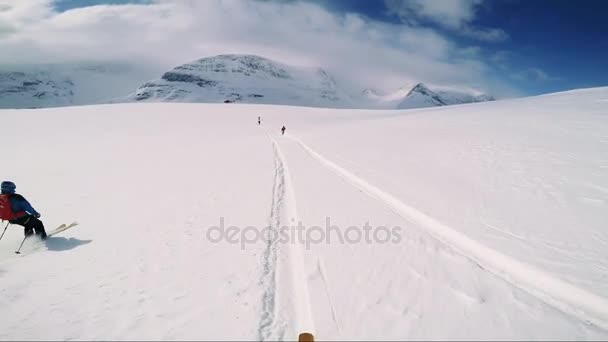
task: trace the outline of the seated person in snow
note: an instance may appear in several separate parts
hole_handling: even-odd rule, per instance
[[[13,214],[11,219],[8,220],[12,224],[19,225],[24,227],[24,232],[26,237],[34,234],[38,235],[42,239],[46,239],[47,237],[43,223],[39,220],[40,215],[22,195],[16,194],[16,186],[13,182],[5,181],[0,184],[1,196],[7,196]]]

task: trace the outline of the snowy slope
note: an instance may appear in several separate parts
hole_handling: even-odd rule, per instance
[[[17,65],[0,67],[0,108],[9,109],[58,107],[62,106],[95,104],[106,103],[131,92],[144,80],[155,74],[147,67],[117,63],[95,64],[77,64],[35,65]]]
[[[284,104],[323,107],[344,107],[349,105],[348,99],[339,91],[333,78],[321,68],[307,68],[290,66],[268,59],[253,55],[220,55],[201,59],[178,67],[164,74],[161,79],[145,83],[133,94],[128,97],[129,101],[180,102],[201,102],[222,103],[226,101],[245,103]]]
[[[48,228],[76,219],[81,225],[45,242],[28,242],[21,258],[12,253],[21,240],[22,229],[12,226],[0,244],[0,340],[13,339],[293,339],[301,331],[312,331],[319,340],[442,339],[550,339],[587,340],[608,338],[608,120],[608,87],[514,100],[405,111],[319,109],[287,106],[198,104],[126,104],[39,110],[0,110],[0,121],[14,128],[4,133],[9,145],[0,145],[2,177],[12,180],[42,214]],[[265,226],[276,232],[302,221],[304,241],[295,235],[269,243],[263,236],[251,238]],[[224,239],[215,243],[220,222],[236,228]],[[329,219],[331,241],[319,241],[322,231]],[[366,240],[366,222],[371,226],[372,240]],[[31,139],[16,136],[27,128]],[[284,137],[277,131],[283,124],[288,128]]]

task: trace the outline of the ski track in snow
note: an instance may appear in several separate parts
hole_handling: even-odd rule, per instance
[[[406,204],[389,193],[371,184],[318,153],[301,140],[292,136],[288,136],[317,161],[360,190],[387,206],[405,219],[414,221],[424,227],[436,239],[486,270],[516,287],[528,292],[548,304],[587,323],[593,324],[608,331],[608,299],[566,282],[548,273],[485,246],[450,227]]]
[[[290,178],[286,164],[277,142],[271,135],[267,133],[272,145],[274,157],[274,181],[269,226],[276,234],[271,236],[266,242],[266,247],[263,257],[263,272],[261,282],[264,288],[262,312],[258,330],[259,340],[283,340],[295,338],[299,332],[311,332],[313,328],[308,289],[306,283],[305,271],[301,246],[294,241],[284,242],[279,239],[279,232],[281,227],[288,226],[290,222],[297,223],[297,210]]]
[[[262,311],[258,332],[260,341],[272,339],[279,339],[283,337],[285,326],[278,326],[276,308],[277,282],[276,275],[277,267],[278,241],[270,239],[266,241],[266,248],[263,255],[263,272],[261,282],[264,288]],[[276,147],[273,141],[274,163],[274,178],[271,209],[269,220],[269,225],[272,230],[278,230],[281,224],[281,208],[283,204],[284,194],[284,171],[283,166],[277,155]]]
[[[335,306],[331,298],[330,292],[324,264],[323,260],[319,257],[317,260],[317,270],[321,278],[329,306],[330,306],[331,314],[336,330],[340,336],[342,335],[336,312]]]

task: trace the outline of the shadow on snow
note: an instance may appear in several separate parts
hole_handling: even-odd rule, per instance
[[[46,246],[49,251],[64,251],[73,249],[79,246],[88,244],[93,240],[82,240],[75,238],[53,237],[49,237],[45,242]]]

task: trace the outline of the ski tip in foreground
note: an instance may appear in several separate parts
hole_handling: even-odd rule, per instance
[[[301,333],[299,336],[298,341],[301,342],[314,342],[314,336],[310,333]]]

